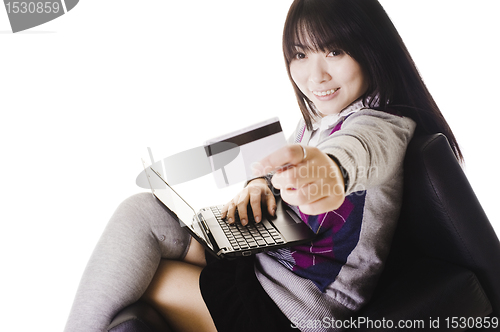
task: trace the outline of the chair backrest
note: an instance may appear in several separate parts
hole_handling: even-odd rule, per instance
[[[475,273],[493,307],[493,316],[500,316],[500,242],[471,187],[445,136],[440,134],[416,137],[410,142],[405,159],[405,185],[402,211],[393,247],[402,255],[406,255],[427,256],[443,260],[469,269]]]

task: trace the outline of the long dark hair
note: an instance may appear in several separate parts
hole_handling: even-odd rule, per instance
[[[291,6],[285,24],[283,38],[283,50],[288,74],[293,85],[299,105],[308,129],[312,129],[312,119],[318,114],[313,102],[304,95],[293,81],[290,72],[290,63],[296,53],[296,44],[313,51],[323,51],[342,50],[358,62],[364,71],[368,80],[368,90],[362,97],[365,106],[382,111],[400,114],[412,118],[417,124],[416,135],[441,132],[447,137],[458,159],[462,161],[463,157],[457,142],[449,126],[423,81],[403,41],[384,9],[377,0],[295,0]]]

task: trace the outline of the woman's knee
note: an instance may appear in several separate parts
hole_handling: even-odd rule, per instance
[[[139,223],[144,222],[148,224],[153,224],[165,219],[169,218],[168,212],[166,210],[151,193],[143,192],[132,195],[125,199],[117,208],[113,216],[114,219],[118,219],[121,223],[128,222]]]
[[[183,259],[188,250],[191,237],[187,231],[180,225],[178,220],[171,215],[167,208],[150,193],[139,193],[129,197],[121,203],[113,217],[121,227],[132,227],[138,232],[144,233],[145,232],[157,242],[160,248],[163,258],[176,259]]]
[[[141,192],[133,195],[127,198],[118,206],[117,211],[125,213],[131,213],[144,212],[154,206],[156,198],[150,193],[145,192]]]

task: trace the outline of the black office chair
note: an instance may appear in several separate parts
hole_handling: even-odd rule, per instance
[[[413,139],[408,148],[405,160],[405,179],[402,211],[387,264],[372,300],[359,312],[359,316],[377,320],[384,318],[396,322],[403,320],[419,322],[423,321],[427,330],[435,331],[437,318],[441,331],[453,326],[455,332],[480,325],[472,318],[490,316],[484,323],[500,317],[500,244],[498,239],[444,135],[437,134]],[[487,331],[495,330],[490,327]]]
[[[402,211],[387,264],[372,299],[357,315],[358,322],[366,322],[357,329],[379,331],[383,330],[381,323],[398,325],[403,324],[400,329],[437,331],[449,328],[458,331],[472,327],[479,331],[477,317],[490,317],[482,320],[484,328],[489,322],[490,328],[484,331],[493,331],[493,324],[500,315],[500,243],[444,135],[438,134],[414,138],[408,148],[405,160],[405,181]],[[110,325],[109,332],[170,332],[166,323],[154,309],[143,303],[138,302],[119,313]]]

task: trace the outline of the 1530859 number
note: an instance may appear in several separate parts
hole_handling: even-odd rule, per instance
[[[47,13],[45,14],[53,13],[57,13],[61,10],[59,2],[6,2],[5,4],[8,14],[38,14]]]
[[[476,317],[478,318],[471,317],[465,318],[467,317],[449,317],[445,319],[447,328],[457,329],[458,328],[463,329],[482,328],[487,329],[491,328],[496,329],[499,325],[499,317]]]

